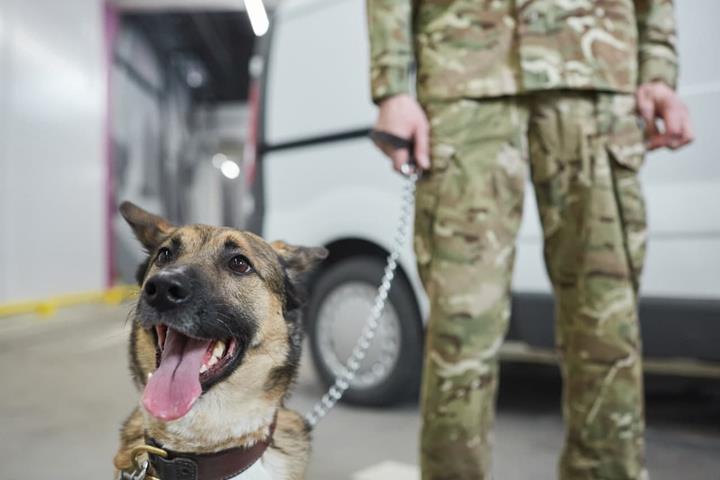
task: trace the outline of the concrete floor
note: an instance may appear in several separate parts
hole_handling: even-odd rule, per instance
[[[118,427],[139,397],[132,387],[126,367],[127,305],[82,307],[64,310],[48,320],[31,316],[0,319],[0,375],[3,385],[0,403],[0,480],[110,479]],[[419,424],[416,405],[380,410],[341,406],[316,428],[313,459],[307,479],[318,480],[417,479],[416,437]],[[554,372],[536,367],[515,365],[505,368],[496,432],[495,477],[499,480],[553,479],[562,437],[562,428],[559,409],[559,383]],[[708,388],[701,391],[678,387],[677,381],[668,385],[651,379],[648,397],[648,461],[652,480],[720,480],[720,398]],[[323,391],[306,361],[291,405],[304,413]]]

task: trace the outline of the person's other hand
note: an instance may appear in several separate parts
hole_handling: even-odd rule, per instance
[[[399,94],[385,99],[380,103],[379,114],[374,129],[387,132],[408,140],[414,140],[414,155],[420,169],[429,169],[430,165],[429,153],[429,123],[423,110],[417,101],[411,96],[404,94]],[[394,169],[401,173],[401,166],[409,161],[409,152],[404,149],[394,149],[388,145],[380,143],[375,143],[393,162]]]
[[[645,122],[646,138],[646,143],[648,150],[652,150],[663,147],[676,149],[688,144],[694,140],[694,134],[688,110],[686,106],[674,90],[662,82],[649,82],[639,86],[636,93],[636,100],[638,112]],[[662,119],[663,129],[658,128],[657,120]]]

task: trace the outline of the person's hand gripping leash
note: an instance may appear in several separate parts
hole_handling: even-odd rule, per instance
[[[399,172],[406,176],[409,176],[414,173],[420,174],[414,153],[414,141],[400,137],[385,131],[372,130],[370,136],[374,143],[380,147],[384,152],[391,151],[406,151],[405,161],[399,167]]]
[[[392,161],[395,170],[406,175],[416,171],[430,169],[429,146],[430,126],[426,115],[419,103],[411,95],[399,94],[385,99],[380,103],[379,114],[371,137],[375,143]],[[406,166],[412,158],[416,167],[411,169],[412,165]]]

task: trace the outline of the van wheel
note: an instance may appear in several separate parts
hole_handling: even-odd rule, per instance
[[[325,385],[329,386],[342,371],[345,363],[350,356],[370,313],[385,267],[384,260],[369,256],[360,256],[342,260],[322,272],[313,287],[308,308],[308,326],[313,362]],[[390,405],[416,397],[418,392],[422,361],[422,331],[419,313],[412,290],[403,275],[396,274],[391,287],[377,333],[355,377],[342,399],[349,403],[372,406]]]

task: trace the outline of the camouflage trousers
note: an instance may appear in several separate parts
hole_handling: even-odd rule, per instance
[[[415,247],[420,273],[431,302],[422,391],[422,479],[427,480],[474,480],[490,478],[491,436],[498,379],[498,352],[508,328],[510,313],[510,290],[516,235],[521,222],[524,188],[529,168],[544,233],[544,257],[556,300],[556,342],[564,380],[563,402],[566,436],[558,473],[562,480],[647,478],[644,466],[644,430],[643,389],[636,298],[646,239],[645,210],[637,173],[644,157],[642,132],[636,121],[634,97],[623,94],[559,91],[520,97],[426,103],[425,107],[431,122],[432,171],[418,183],[415,232]]]

